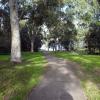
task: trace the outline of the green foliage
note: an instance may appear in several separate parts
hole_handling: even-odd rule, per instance
[[[44,70],[44,65],[46,62],[43,57],[42,53],[23,53],[23,62],[24,63],[15,65],[10,63],[9,60],[9,54],[8,56],[6,55],[0,55],[0,100],[2,100],[5,98],[3,97],[8,98],[10,99],[8,100],[21,100],[26,99],[28,94],[35,85],[37,85]]]
[[[86,36],[86,41],[88,52],[91,53],[100,53],[100,27],[99,23],[91,23],[90,27],[89,32]],[[97,51],[98,51],[99,52],[97,52]]]
[[[34,31],[34,33],[36,33],[38,28],[45,24],[50,32],[49,39],[50,41],[50,38],[56,38],[54,39],[60,38],[65,41],[65,40],[68,41],[68,39],[75,41],[77,40],[76,44],[80,46],[80,42],[84,43],[83,47],[84,49],[85,42],[85,38],[86,34],[88,34],[89,25],[94,22],[95,22],[98,24],[99,24],[98,19],[99,21],[98,17],[100,5],[98,4],[97,0],[18,0],[18,9],[20,24],[20,31],[22,28],[26,28],[26,23],[28,27],[28,34],[31,39],[32,35],[32,31]],[[5,36],[8,31],[10,34],[10,20],[8,19],[6,19],[10,17],[5,17],[6,20],[2,23],[7,22],[4,26],[5,26],[3,29]],[[5,5],[6,2],[8,2],[8,0],[0,0],[3,2],[1,2],[5,7],[4,11],[6,11],[7,9],[8,15],[6,16],[9,16],[9,9],[8,5]],[[23,18],[26,21],[24,22],[23,23]],[[25,41],[29,41],[31,40],[27,40]],[[11,44],[6,44],[9,45]],[[7,26],[9,27],[6,27]]]

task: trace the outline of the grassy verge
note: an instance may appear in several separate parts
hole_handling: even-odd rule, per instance
[[[52,54],[58,57],[70,60],[78,63],[79,65],[80,63],[81,69],[81,70],[84,74],[83,78],[81,78],[81,82],[84,88],[85,92],[86,96],[87,94],[88,100],[100,100],[100,56],[92,55],[80,55],[76,53],[60,52],[55,52]]]
[[[27,95],[32,88],[36,85],[37,85],[39,81],[41,76],[42,76],[44,69],[44,65],[46,62],[43,55],[41,54],[43,53],[23,53],[23,63],[21,64],[14,65],[9,62],[9,57],[10,59],[9,55],[0,55],[0,100],[5,100],[9,98],[9,100],[25,100],[27,96]]]

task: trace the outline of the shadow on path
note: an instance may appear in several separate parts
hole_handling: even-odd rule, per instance
[[[44,52],[44,54],[48,62],[48,67],[46,73],[38,86],[34,89],[33,90],[30,94],[28,98],[28,100],[86,100],[86,97],[85,97],[80,85],[80,81],[78,79],[74,74],[72,70],[70,68],[70,64],[65,61],[66,60],[59,59],[55,57],[49,55],[48,52]]]

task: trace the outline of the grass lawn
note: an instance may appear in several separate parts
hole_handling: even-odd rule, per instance
[[[76,63],[80,64],[81,68],[80,68],[81,70],[84,74],[82,78],[80,78],[81,80],[82,85],[84,88],[86,96],[87,94],[88,100],[100,100],[100,56],[92,55],[84,55],[80,54],[82,55],[76,53],[60,52],[53,52],[53,56],[54,55],[61,58],[67,59],[71,61],[78,62]]]
[[[9,100],[24,100],[26,99],[28,94],[34,86],[38,84],[40,79],[43,74],[43,72],[45,68],[44,64],[46,63],[46,62],[43,55],[41,54],[43,53],[23,53],[23,63],[21,64],[14,65],[9,62],[9,57],[10,59],[9,55],[0,55],[0,100],[5,100],[9,98]]]

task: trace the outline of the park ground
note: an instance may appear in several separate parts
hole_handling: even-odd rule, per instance
[[[11,63],[10,62],[9,60],[10,56],[8,55],[0,55],[0,100],[23,100],[23,99],[25,100],[28,94],[33,87],[37,85],[39,81],[43,74],[45,68],[44,68],[45,66],[44,65],[46,62],[42,53],[23,53],[23,62],[24,63],[15,65]]]
[[[22,100],[27,98],[27,96],[32,89],[37,85],[38,85],[42,77],[45,70],[45,64],[47,63],[45,59],[45,58],[42,53],[23,53],[23,62],[24,63],[15,65],[9,62],[10,56],[8,55],[0,55],[0,100],[6,99],[10,98],[10,100]],[[52,52],[51,54],[56,57],[65,59],[70,61],[70,63],[74,63],[73,62],[76,64],[77,62],[78,67],[77,67],[79,71],[77,71],[76,75],[80,78],[85,94],[88,98],[88,100],[100,100],[100,56],[96,55],[84,55],[72,52],[73,53],[63,52]],[[82,75],[80,75],[80,72],[82,72]]]
[[[100,100],[100,56],[98,55],[87,55],[79,54],[74,52],[68,53],[70,52],[53,52],[52,54],[57,57],[69,60],[78,64],[79,64],[79,65],[78,69],[80,70],[78,74],[78,72],[76,73],[79,78],[80,78],[82,86],[83,86],[85,93],[85,94],[88,98],[88,100]],[[82,72],[82,75],[80,75],[80,72]]]

